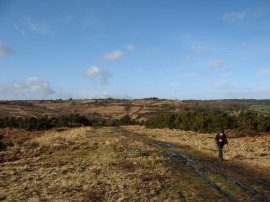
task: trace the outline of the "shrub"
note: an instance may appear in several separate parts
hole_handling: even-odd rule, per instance
[[[40,118],[34,117],[19,118],[13,117],[8,117],[4,119],[0,119],[0,128],[4,128],[8,127],[13,128],[20,128],[25,129],[30,131],[37,130],[45,130],[58,127],[67,127],[90,126],[109,126],[132,125],[137,123],[133,120],[127,115],[119,119],[107,119],[100,117],[90,120],[85,117],[78,114],[72,114],[67,116],[51,117],[45,116]]]
[[[173,128],[185,130],[189,130],[203,132],[214,132],[223,129],[250,130],[260,132],[270,132],[270,117],[254,112],[243,112],[236,116],[230,116],[229,114],[217,111],[208,111],[210,112],[200,111],[176,114],[176,113],[165,114],[155,118],[149,119],[151,120],[146,121],[145,126],[149,128]]]
[[[1,132],[0,133],[0,151],[5,150],[6,149],[6,145],[2,142],[3,136]]]
[[[30,131],[35,130],[45,130],[50,129],[56,127],[67,127],[84,126],[88,126],[92,125],[92,122],[85,117],[83,116],[71,114],[72,115],[67,116],[53,117],[49,118],[48,116],[40,117],[42,118],[32,117],[27,117],[23,118],[19,117],[20,118],[12,117],[7,117],[3,119],[0,119],[0,128],[4,128],[8,127],[13,128],[20,128],[25,129]]]

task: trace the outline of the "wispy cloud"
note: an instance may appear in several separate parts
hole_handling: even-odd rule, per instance
[[[135,51],[135,46],[132,44],[127,44],[125,48],[126,48],[127,51],[131,52]]]
[[[234,87],[228,90],[229,89],[226,89],[225,94],[226,97],[231,98],[244,99],[242,98],[249,99],[269,99],[270,92],[270,88],[268,87],[254,87],[250,86],[252,87]]]
[[[24,17],[19,21],[15,23],[14,24],[14,28],[19,32],[24,35],[24,34],[28,33],[32,33],[42,35],[46,35],[50,34],[54,32],[53,27],[51,22],[40,22],[27,17]]]
[[[14,83],[6,85],[1,85],[0,88],[0,97],[5,97],[11,99],[45,99],[56,94],[56,91],[52,89],[48,81],[38,77],[29,77],[19,81],[15,81]]]
[[[4,44],[4,42],[0,41],[0,59],[2,59],[10,55],[13,51],[11,48]]]
[[[98,79],[100,83],[104,85],[109,83],[109,79],[112,78],[112,73],[107,71],[100,67],[94,66],[89,67],[86,71],[85,71],[83,75],[87,78],[93,80]]]
[[[130,96],[124,93],[111,93],[104,91],[102,92],[94,94],[96,95],[90,96],[94,99],[97,98],[107,98],[122,99],[133,99]]]
[[[192,52],[196,53],[200,53],[213,51],[213,49],[207,46],[203,45],[194,45],[196,46],[191,46],[191,48]]]
[[[124,56],[124,52],[120,50],[116,50],[108,53],[105,53],[101,58],[106,61],[114,61],[119,59],[123,57]]]
[[[104,24],[99,18],[88,13],[87,14],[83,13],[81,14],[74,15],[72,14],[59,16],[59,17],[51,20],[41,21],[32,18],[27,16],[25,16],[20,19],[13,24],[15,30],[19,32],[24,35],[28,33],[33,33],[42,35],[46,35],[51,34],[56,32],[59,27],[64,26],[68,26],[69,30],[70,29],[81,31],[91,30],[92,32],[90,38],[99,38],[104,36],[103,30],[105,29]]]
[[[95,16],[92,15],[88,16],[89,15],[81,17],[81,19],[79,19],[80,24],[86,28],[89,28],[97,30],[103,30],[104,28],[104,26],[100,19]]]
[[[193,61],[198,57],[202,55],[208,54],[214,51],[214,49],[208,46],[204,45],[197,44],[199,45],[193,45],[189,47],[189,54],[185,56],[181,57],[185,60],[189,62]]]
[[[210,60],[210,65],[214,68],[219,68],[223,66],[224,64],[223,60],[219,59],[215,59],[211,61]]]
[[[270,76],[270,68],[266,68],[264,69],[260,69],[259,72],[258,70],[256,74],[259,76]]]
[[[222,16],[222,20],[226,21],[230,23],[234,23],[243,21],[247,17],[248,13],[247,11],[244,11],[240,12],[232,12],[226,13]]]
[[[242,85],[238,83],[238,84],[234,82],[231,80],[218,80],[210,83],[214,84],[213,85],[213,91],[212,93],[217,95],[217,97],[233,99],[233,98],[238,99],[244,99],[242,98],[249,99],[269,99],[270,92],[270,88],[267,86],[261,86],[255,85],[251,82],[250,85]]]
[[[14,26],[15,30],[16,30],[22,34],[25,35],[26,34],[26,30],[21,27],[21,26],[16,23],[14,23]]]
[[[215,81],[213,84],[214,87],[219,90],[224,90],[233,88],[233,85],[231,81],[229,80],[217,80],[219,81]]]
[[[62,88],[58,88],[60,89],[57,89],[55,94],[54,97],[54,98],[59,99],[59,98],[64,99],[72,98],[73,97],[72,93],[71,93],[66,89]]]
[[[6,87],[1,85],[0,86],[0,96],[6,93]]]
[[[124,47],[125,49],[126,50],[122,50],[120,49],[105,53],[105,54],[101,56],[101,59],[105,61],[113,61],[121,59],[121,58],[127,54],[129,53],[127,52],[131,52],[135,51],[135,46],[132,44],[128,44]]]
[[[177,76],[186,78],[190,77],[188,78],[204,78],[209,77],[211,76],[211,72],[209,71],[192,71],[188,72],[182,72],[177,75]]]
[[[30,31],[37,34],[45,35],[53,32],[52,28],[50,23],[46,22],[35,22],[31,20],[28,20],[26,23],[27,26],[29,31]]]
[[[105,31],[106,27],[102,20],[97,16],[93,15],[93,10],[85,9],[80,9],[80,12],[71,14],[65,15],[55,20],[51,23],[54,27],[58,27],[64,25],[69,27],[67,28],[71,28],[76,31],[80,31],[87,32],[91,31],[91,34],[86,38],[89,38],[94,41],[100,38],[106,37],[106,35]]]
[[[169,81],[169,86],[175,88],[180,86],[178,85],[180,85],[178,81],[171,81],[170,83]]]

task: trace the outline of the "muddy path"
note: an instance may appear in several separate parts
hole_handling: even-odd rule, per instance
[[[191,149],[191,148],[177,144],[173,144],[166,142],[161,141],[148,137],[143,134],[135,133],[131,133],[122,128],[117,128],[115,132],[119,135],[138,141],[142,142],[148,145],[156,148],[160,150],[162,154],[171,158],[175,158],[180,159],[186,163],[196,174],[198,176],[208,183],[213,189],[215,189],[222,195],[230,201],[261,201],[270,202],[270,197],[259,191],[252,188],[246,184],[235,178],[231,176],[225,174],[219,170],[210,166],[208,163],[202,160],[194,159],[189,155],[187,151]]]

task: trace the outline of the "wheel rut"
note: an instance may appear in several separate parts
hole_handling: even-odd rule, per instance
[[[210,178],[206,173],[206,172],[214,174],[224,179],[229,183],[233,184],[252,197],[254,201],[264,201],[268,202],[269,199],[265,197],[257,191],[249,187],[235,178],[226,175],[206,164],[198,160],[194,160],[188,155],[184,153],[172,151],[173,149],[178,147],[176,145],[156,140],[145,137],[140,134],[133,134],[123,129],[118,128],[117,133],[118,135],[127,137],[137,141],[139,141],[150,146],[163,149],[163,155],[172,158],[177,158],[183,160],[187,165],[191,167],[194,172],[205,181],[213,188],[219,192],[230,201],[234,202],[238,201],[234,195],[228,191],[224,190],[215,180]]]

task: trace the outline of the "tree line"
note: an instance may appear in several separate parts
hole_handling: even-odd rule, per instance
[[[144,124],[148,128],[166,128],[188,130],[203,132],[215,132],[221,130],[227,129],[242,130],[249,130],[259,132],[270,132],[270,115],[267,116],[260,113],[254,112],[248,111],[250,112],[242,112],[237,115],[230,115],[227,113],[215,111],[211,111],[207,112],[203,111],[194,111],[196,112],[178,113],[173,113],[165,114],[155,118],[150,119]]]

